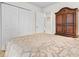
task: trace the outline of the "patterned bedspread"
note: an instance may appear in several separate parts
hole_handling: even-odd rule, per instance
[[[40,34],[37,34],[25,36],[15,38],[12,40],[8,42],[6,51],[5,56],[8,57],[67,57],[65,56],[73,57],[77,57],[75,56],[79,57],[79,38],[74,38],[66,37],[55,35],[43,33],[38,33]]]

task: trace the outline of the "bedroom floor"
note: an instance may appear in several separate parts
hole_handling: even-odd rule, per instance
[[[4,52],[4,50],[0,50],[0,57],[4,57],[5,50]]]
[[[52,52],[53,54],[56,53],[56,55],[54,55],[58,57],[58,56],[65,56],[66,57],[66,56],[79,56],[79,38],[70,38],[70,37],[59,36],[59,35],[48,35],[48,34],[44,35],[44,34],[39,34],[42,35],[42,37],[39,36],[39,39],[41,39],[41,40],[38,40],[38,43],[37,44],[41,41],[42,41],[42,37],[45,38],[45,40],[44,39],[43,40],[46,42],[46,41],[45,41],[47,39],[47,43],[46,43],[46,46],[44,46],[44,44],[42,46],[39,47],[42,48],[40,51],[43,51],[44,50],[45,53],[49,53],[50,52],[51,53]],[[4,56],[5,51],[0,51],[0,57],[3,57]],[[47,36],[49,37],[49,36],[53,38],[47,38]],[[48,42],[48,39],[52,39]],[[54,43],[52,47],[51,43]],[[54,37],[54,40],[53,40]],[[33,36],[34,37],[34,36]],[[38,37],[38,36],[37,37]],[[44,48],[44,49],[43,48]],[[45,49],[45,50],[44,49]],[[70,51],[70,52],[69,52]]]

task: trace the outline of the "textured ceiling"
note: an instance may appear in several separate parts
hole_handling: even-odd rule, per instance
[[[28,2],[30,3],[37,6],[42,8],[46,7],[50,5],[52,5],[58,2]]]

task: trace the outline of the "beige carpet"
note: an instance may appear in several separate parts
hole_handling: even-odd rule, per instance
[[[29,57],[27,56],[34,57],[79,57],[79,38],[74,38],[62,36],[49,34],[45,33],[40,33],[32,35],[31,35],[14,38],[13,41],[10,41],[7,48],[8,48],[5,55],[6,56],[10,57],[8,56],[12,57],[11,56],[17,57],[15,56],[19,57],[17,56],[24,57]],[[21,53],[18,52],[22,51],[21,52]],[[27,54],[28,51],[28,56]]]
[[[0,50],[0,57],[3,57],[5,52],[4,50]]]
[[[41,34],[36,35],[38,34],[31,36],[31,37],[29,36],[29,39],[25,36],[14,39],[17,41],[12,41],[19,44],[23,43],[24,44],[25,44],[25,46],[23,44],[22,47],[23,47],[27,46],[26,45],[26,41],[29,46],[29,44],[33,46],[33,47],[36,46],[38,47],[39,45],[39,49],[37,48],[38,49],[34,48],[36,49],[32,49],[31,54],[32,52],[31,56],[35,57],[33,56],[52,56],[57,57],[55,56],[59,57],[58,56],[62,57],[60,56],[64,57],[68,56],[73,57],[71,56],[75,57],[79,57],[79,38],[75,38],[67,37],[56,35],[42,34]],[[3,57],[5,52],[6,51],[0,51],[0,57]],[[10,51],[10,50],[7,51],[12,53],[11,51],[14,51],[12,50]],[[34,40],[31,40],[31,38],[32,37],[34,37],[32,39]],[[16,52],[19,51],[17,48]],[[20,54],[23,55],[23,54],[24,53]],[[24,40],[27,39],[29,40]],[[38,39],[35,39],[36,38]],[[8,56],[8,53],[7,54]]]

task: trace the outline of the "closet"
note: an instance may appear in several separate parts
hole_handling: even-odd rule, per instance
[[[55,13],[56,17],[56,33],[54,34],[61,35],[71,37],[77,37],[77,32],[78,34],[77,29],[78,29],[77,26],[77,21],[78,23],[77,18],[78,18],[77,15],[78,9],[76,8],[72,9],[74,8],[65,7],[59,10],[59,11]]]
[[[0,49],[5,50],[6,48],[7,42],[13,38],[16,37],[20,36],[29,35],[33,33],[34,33],[34,28],[35,30],[34,26],[35,28],[34,24],[35,20],[34,22],[33,12],[30,10],[26,10],[28,9],[23,8],[13,5],[5,3],[1,3],[0,6],[0,23],[1,21],[0,26]]]

